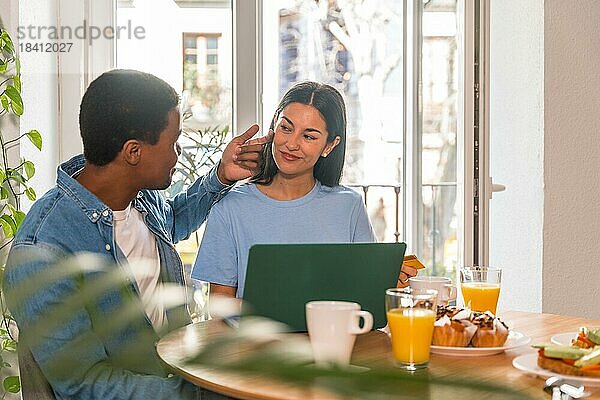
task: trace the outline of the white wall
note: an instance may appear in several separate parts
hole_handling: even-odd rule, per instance
[[[43,142],[43,149],[41,153],[27,138],[21,139],[20,146],[9,150],[9,156],[16,165],[20,156],[35,162],[36,168],[36,173],[29,183],[40,196],[53,186],[55,179],[55,166],[57,162],[56,101],[56,55],[52,53],[33,52],[19,51],[21,66],[22,96],[24,104],[24,112],[18,121],[14,120],[14,126],[8,130],[8,137],[5,128],[5,137],[12,138],[36,128],[42,134]],[[8,27],[14,41],[22,44],[35,43],[26,37],[19,39],[18,27],[31,25],[40,26],[48,26],[56,24],[53,4],[47,0],[1,0],[0,7],[2,20]],[[27,212],[32,203],[23,195],[21,207]]]
[[[501,307],[600,318],[598,303],[600,274],[597,258],[600,235],[600,175],[597,171],[600,164],[600,111],[600,76],[596,73],[600,58],[600,2],[592,0],[574,0],[567,2],[559,0],[491,1],[491,120],[490,169],[495,181],[507,185],[506,192],[496,194],[491,202],[490,235],[490,263],[502,266],[506,271]]]
[[[56,166],[59,162],[58,125],[58,98],[56,78],[57,70],[57,57],[56,53],[20,52],[22,67],[22,93],[24,101],[24,113],[20,121],[20,128],[22,133],[34,129],[40,130],[43,140],[43,147],[41,152],[26,139],[21,140],[21,152],[23,157],[34,161],[36,168],[36,173],[30,182],[39,197],[54,185],[56,177]],[[56,9],[54,1],[40,0],[21,0],[19,4],[19,25],[25,27],[30,25],[37,26],[49,26],[56,25]],[[23,205],[26,209],[32,204],[25,198]],[[27,43],[29,38],[24,38],[22,42]]]
[[[600,77],[598,70],[600,59],[600,2],[593,0],[546,0],[544,13],[545,49],[544,63],[545,75],[544,161],[545,169],[544,235],[543,312],[579,315],[596,319],[600,318],[600,262],[598,258],[600,247],[600,140]]]
[[[7,30],[13,41],[17,49],[19,44],[17,33],[17,25],[19,8],[16,0],[0,0],[0,18],[3,28]],[[0,119],[0,127],[2,130],[5,140],[11,140],[19,136],[19,119],[11,113],[10,113]],[[8,161],[12,163],[18,163],[20,152],[18,146],[17,146],[8,151]],[[0,160],[2,160],[2,155],[0,152]]]
[[[544,36],[544,0],[503,0],[491,1],[490,60],[490,173],[496,183],[506,184],[507,190],[495,194],[490,202],[490,225],[489,264],[503,267],[503,283],[499,308],[537,312],[541,311],[542,289],[542,243],[544,188],[543,140],[544,136]]]
[[[60,42],[68,46],[65,52],[56,52],[22,51],[20,55],[22,63],[23,98],[25,110],[20,122],[22,133],[35,128],[42,134],[43,148],[40,153],[27,139],[21,140],[21,151],[23,156],[35,162],[37,168],[36,173],[31,182],[39,197],[55,184],[57,164],[83,151],[79,133],[78,118],[80,100],[88,83],[100,73],[112,66],[114,59],[111,55],[112,45],[108,39],[94,39],[93,46],[87,46],[88,40],[64,36]],[[18,5],[19,14],[18,25],[24,28],[21,43],[57,43],[49,38],[48,30],[37,31],[41,27],[55,28],[70,27],[73,31],[84,24],[102,27],[110,25],[112,20],[112,0],[95,0],[90,5],[88,14],[86,3],[80,0],[19,0]],[[30,205],[26,199],[23,205],[26,211]]]

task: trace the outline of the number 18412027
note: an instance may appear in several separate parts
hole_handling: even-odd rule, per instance
[[[53,53],[69,53],[74,43],[70,42],[58,43],[42,42],[20,42],[19,47],[21,52],[30,52]]]

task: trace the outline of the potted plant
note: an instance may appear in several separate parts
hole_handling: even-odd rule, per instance
[[[14,160],[10,158],[8,152],[13,148],[18,146],[22,138],[27,137],[40,151],[42,146],[41,134],[36,130],[30,130],[15,137],[9,138],[5,128],[9,122],[17,120],[24,113],[24,107],[21,95],[21,73],[20,62],[13,42],[8,32],[0,27],[0,150],[2,159],[0,161],[0,250],[8,249],[14,236],[25,217],[25,213],[21,210],[21,197],[25,196],[32,201],[36,199],[35,190],[30,186],[29,181],[35,174],[35,165],[32,161],[21,158]],[[0,307],[2,314],[2,319],[0,323],[0,374],[2,381],[3,398],[9,393],[18,393],[20,389],[20,380],[18,376],[11,373],[12,365],[7,360],[13,359],[17,347],[16,326],[6,307],[0,291]],[[7,252],[0,252],[0,263],[3,272]]]

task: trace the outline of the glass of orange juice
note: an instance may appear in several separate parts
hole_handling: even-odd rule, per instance
[[[429,290],[415,291],[408,288],[394,288],[386,290],[386,300],[385,298],[388,325],[390,329],[393,355],[398,366],[406,370],[411,371],[426,367],[429,361],[430,349],[436,315],[437,290]]]
[[[478,266],[468,266],[460,269],[461,290],[465,305],[475,311],[483,312],[490,311],[495,315],[500,291],[502,269],[501,268]]]

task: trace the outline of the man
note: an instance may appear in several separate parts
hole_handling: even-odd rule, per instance
[[[24,339],[30,337],[31,352],[59,399],[186,399],[201,398],[196,387],[166,372],[153,347],[161,332],[190,322],[185,305],[169,309],[161,295],[163,286],[173,282],[184,287],[183,267],[173,244],[187,237],[201,225],[212,205],[224,195],[235,181],[249,177],[260,161],[260,153],[267,137],[248,141],[259,130],[256,125],[232,140],[225,149],[220,163],[183,193],[166,202],[157,190],[169,187],[180,150],[177,142],[180,132],[179,99],[173,88],[153,75],[131,70],[115,70],[105,73],[91,83],[82,100],[79,119],[84,153],[59,166],[56,186],[34,204],[16,236],[7,261],[4,283],[7,300]],[[64,269],[66,256],[83,253],[97,254],[109,262],[80,258],[80,269]],[[132,260],[143,259],[147,268],[138,267]]]

